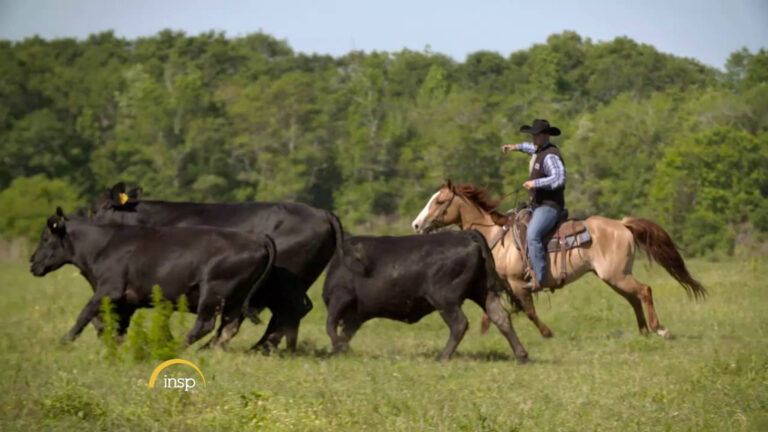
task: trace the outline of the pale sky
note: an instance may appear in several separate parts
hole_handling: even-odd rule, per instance
[[[21,40],[36,34],[44,38],[69,37],[83,38],[91,33],[110,30],[123,37],[150,36],[165,28],[196,34],[210,30],[223,31],[230,37],[261,31],[288,42],[295,51],[339,56],[353,50],[378,51],[422,50],[429,46],[432,51],[449,55],[462,62],[468,53],[483,50],[495,51],[504,55],[545,41],[548,35],[570,29],[595,41],[607,41],[624,34],[639,42],[653,45],[661,51],[695,59],[721,69],[730,53],[745,46],[754,52],[762,47],[768,47],[768,0],[552,0],[547,2],[508,0],[482,0],[468,1],[446,0],[316,0],[246,1],[224,0],[0,0],[0,39]]]

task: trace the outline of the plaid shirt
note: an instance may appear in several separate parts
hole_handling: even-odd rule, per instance
[[[555,155],[550,154],[545,157],[542,170],[546,176],[533,181],[533,187],[553,190],[565,185],[566,173],[564,165],[561,159]],[[532,155],[529,168],[529,173],[532,169],[532,166],[536,157],[536,147],[531,143],[526,142],[516,146],[516,150]]]

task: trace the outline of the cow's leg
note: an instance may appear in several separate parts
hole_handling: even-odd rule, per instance
[[[450,329],[450,336],[444,349],[438,358],[440,360],[448,360],[453,354],[468,328],[468,319],[459,306],[453,306],[448,308],[440,310],[440,314]]]
[[[313,306],[311,301],[304,291],[304,287],[294,283],[290,282],[274,297],[270,299],[268,305],[273,314],[262,337],[251,349],[256,350],[268,351],[272,348],[277,348],[284,335],[286,338],[287,348],[292,351],[296,348],[299,324],[301,319],[311,310]]]
[[[95,316],[91,321],[91,323],[96,331],[98,336],[101,337],[103,333],[104,329],[104,324],[100,316]]]
[[[518,363],[525,363],[528,359],[528,354],[519,339],[514,329],[510,319],[503,307],[498,293],[490,292],[487,296],[485,306],[485,311],[488,317],[497,327],[507,340],[514,352]]]
[[[118,316],[117,339],[118,343],[122,343],[127,333],[128,329],[132,316],[136,312],[136,307],[130,306],[122,306],[118,308]]]
[[[216,313],[216,304],[204,304],[199,307],[196,321],[192,328],[188,333],[186,337],[185,344],[187,346],[191,345],[212,331],[215,327]]]
[[[299,336],[299,325],[301,321],[312,309],[312,302],[306,292],[308,287],[301,285],[295,285],[291,290],[286,290],[284,299],[286,303],[287,308],[278,321],[277,330],[278,336],[277,342],[279,345],[281,336],[285,336],[286,347],[291,351],[295,351]]]
[[[342,334],[340,339],[340,343],[344,346],[344,349],[347,349],[350,342],[352,338],[360,328],[364,321],[359,318],[356,314],[352,313],[345,313],[341,321]]]
[[[297,345],[299,328],[301,318],[291,317],[286,319],[286,323],[283,327],[285,328],[282,333],[285,337],[286,341],[286,348],[293,353],[296,349]]]
[[[327,311],[326,330],[328,335],[331,340],[333,354],[345,351],[348,349],[347,341],[338,335],[338,326],[345,309],[349,306],[353,299],[350,297],[344,298],[339,300],[337,296],[331,300],[327,306]]]
[[[297,343],[298,327],[298,320],[288,318],[284,313],[278,312],[273,312],[273,315],[268,324],[265,332],[258,342],[251,347],[251,350],[268,353],[274,349],[277,349],[284,336],[286,337],[286,348],[290,351],[295,351]]]
[[[272,315],[269,321],[266,329],[263,335],[258,342],[251,347],[251,350],[260,351],[267,353],[278,346],[282,337],[282,333],[277,331],[280,319],[277,312],[273,310]]]
[[[186,339],[186,346],[191,345],[212,331],[215,326],[216,316],[222,304],[221,300],[215,293],[228,292],[223,282],[208,282],[201,285],[200,298],[198,304],[196,321],[192,328],[188,333]]]
[[[222,348],[237,334],[244,319],[240,305],[242,302],[230,302],[225,304],[224,310],[222,313],[221,321],[216,336],[203,346],[201,349],[210,347],[217,348]]]
[[[240,315],[235,317],[227,317],[226,315],[222,315],[222,320],[218,328],[217,333],[213,338],[203,345],[200,349],[217,348],[224,348],[229,341],[237,334],[245,316]]]
[[[65,343],[74,341],[80,334],[87,324],[93,320],[98,315],[101,304],[101,299],[106,296],[109,290],[105,290],[101,291],[97,290],[90,300],[86,304],[79,315],[74,325],[66,335],[61,340]],[[113,301],[120,296],[112,294],[111,297]]]
[[[342,352],[346,350],[346,346],[342,344],[339,336],[337,331],[339,322],[339,317],[329,312],[327,316],[326,325],[326,331],[330,339],[331,339],[332,353],[337,353]]]
[[[122,343],[126,334],[131,319],[136,309],[134,306],[125,305],[119,302],[118,301],[114,309],[117,320],[116,339],[118,343]],[[102,337],[104,331],[105,325],[100,315],[96,315],[91,321],[92,326],[93,325],[97,332],[98,337]]]

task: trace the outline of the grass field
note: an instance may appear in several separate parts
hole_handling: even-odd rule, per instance
[[[591,275],[553,295],[539,295],[537,305],[541,318],[556,332],[552,340],[543,340],[523,315],[514,315],[513,322],[533,361],[527,365],[517,366],[505,341],[494,328],[487,336],[478,335],[480,310],[470,302],[464,305],[472,324],[454,359],[444,364],[434,361],[449,333],[436,313],[413,326],[379,319],[366,324],[352,341],[350,354],[328,357],[329,342],[324,330],[325,309],[320,298],[320,282],[309,291],[316,307],[302,323],[299,353],[253,354],[246,352],[265,327],[246,323],[227,351],[185,352],[181,356],[200,365],[208,383],[189,392],[147,388],[147,381],[157,362],[109,361],[91,326],[73,345],[61,346],[57,340],[70,328],[91,290],[72,266],[38,280],[32,277],[23,263],[0,263],[0,430],[330,430],[503,430],[653,431],[676,430],[768,430],[768,288],[765,279],[768,273],[761,262],[716,262],[690,261],[691,272],[711,291],[708,301],[694,304],[660,267],[637,263],[637,275],[652,286],[661,322],[677,337],[672,340],[638,335],[630,305]]]

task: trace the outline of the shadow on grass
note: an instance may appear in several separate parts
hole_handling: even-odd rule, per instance
[[[309,341],[299,343],[295,351],[291,351],[283,347],[273,349],[269,352],[247,349],[232,350],[227,348],[227,352],[257,356],[265,356],[281,358],[308,358],[324,360],[336,358],[382,360],[423,359],[432,360],[436,363],[441,363],[438,359],[441,350],[425,350],[413,352],[378,352],[356,351],[352,346],[348,351],[335,354],[331,352],[330,347],[318,346]],[[466,361],[487,363],[502,362],[517,364],[516,359],[511,351],[510,352],[488,349],[476,351],[465,351],[457,350],[449,361]],[[550,364],[554,365],[563,364],[558,360],[533,356],[528,359],[530,364]]]
[[[300,342],[297,346],[296,350],[291,351],[282,346],[268,350],[248,348],[233,349],[225,347],[224,351],[230,353],[243,354],[257,356],[266,356],[282,358],[311,358],[324,359],[333,357],[329,347],[318,347],[314,344],[310,342]]]

